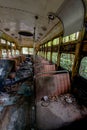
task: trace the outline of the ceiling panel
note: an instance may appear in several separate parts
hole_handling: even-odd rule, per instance
[[[36,31],[35,36],[36,34],[35,38],[40,40],[58,21],[58,19],[54,20],[50,22],[49,21],[48,16],[49,12],[56,12],[57,10],[61,5],[64,1],[65,0],[0,0],[0,29],[12,36],[12,37],[20,39],[19,38],[19,34],[17,33],[21,30],[23,30],[28,31],[32,33],[34,32],[34,28],[36,25]],[[44,31],[42,28],[44,27],[48,29]],[[38,16],[38,19],[35,19],[35,16]],[[6,30],[10,29],[9,30],[9,31]]]
[[[21,44],[18,45],[20,45],[25,44],[23,45],[27,45],[31,43],[31,39],[33,44],[33,37],[25,37],[21,36],[21,40],[20,39],[20,37],[18,33],[21,30],[28,31],[32,33],[34,33],[34,27],[36,27],[35,34],[35,40],[42,41],[46,41],[46,40],[45,36],[51,31],[49,30],[53,30],[53,34],[52,32],[50,37],[52,38],[52,34],[53,36],[55,31],[55,36],[57,35],[57,31],[58,29],[58,34],[61,31],[58,26],[56,30],[55,28],[53,29],[53,28],[59,21],[59,19],[57,17],[53,20],[49,20],[48,17],[48,15],[50,12],[54,14],[62,7],[61,11],[62,10],[63,11],[63,15],[60,17],[64,16],[66,19],[67,26],[68,24],[68,18],[64,13],[63,9],[65,6],[61,6],[65,3],[66,3],[66,5],[66,9],[69,4],[67,4],[66,1],[68,0],[65,0],[0,0],[0,30],[1,30],[8,34],[14,38],[16,38],[19,42],[21,41]],[[84,0],[84,1],[86,4],[87,6],[87,0]],[[69,5],[68,9],[72,8]],[[38,18],[37,20],[35,16],[38,16]],[[72,1],[74,1],[73,4],[75,4],[75,0]],[[47,36],[47,39],[49,39],[49,36]],[[60,10],[58,13],[61,14]],[[63,29],[61,26],[60,24],[60,28]],[[70,0],[67,1],[69,2]],[[78,1],[80,0],[76,0]],[[79,5],[78,6],[79,8]],[[69,13],[69,10],[68,11]],[[44,28],[46,29],[43,29]],[[28,40],[25,40],[26,39]]]

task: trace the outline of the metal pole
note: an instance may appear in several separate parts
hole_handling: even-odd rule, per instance
[[[33,40],[33,58],[35,62],[35,35],[36,27],[34,27],[34,31]]]

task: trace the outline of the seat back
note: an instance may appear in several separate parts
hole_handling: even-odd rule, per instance
[[[56,71],[56,68],[54,64],[43,64],[35,68],[35,74],[39,73],[52,71]]]
[[[69,73],[61,73],[57,74],[52,74],[43,76],[43,75],[40,76],[36,78],[36,100],[42,100],[40,99],[44,96],[57,96],[64,93],[68,92],[70,89],[70,82]]]

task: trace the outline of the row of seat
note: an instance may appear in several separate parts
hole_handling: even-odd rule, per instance
[[[41,100],[41,97],[46,96],[44,95],[51,96],[49,95],[53,96],[57,96],[63,93],[65,93],[69,91],[70,89],[70,79],[68,71],[56,71],[56,67],[55,64],[51,64],[50,62],[39,56],[37,56],[36,59],[34,66],[34,72],[35,76],[34,74],[36,89],[36,99]]]
[[[64,127],[65,124],[70,124],[70,123],[83,118],[87,115],[87,110],[85,107],[85,113],[83,108],[81,110],[77,103],[75,98],[73,98],[74,96],[71,92],[71,85],[69,72],[64,70],[58,71],[56,69],[55,64],[51,64],[50,62],[39,56],[37,56],[34,65],[34,72],[35,90],[36,110],[36,122],[38,130],[48,130],[59,129],[60,127]],[[52,100],[55,102],[49,102],[50,98],[50,97],[54,99],[57,97],[57,102],[54,101],[56,100]],[[44,102],[41,100],[44,99]],[[83,112],[84,114],[82,114]],[[48,104],[50,105],[47,105]],[[82,110],[82,113],[81,112]]]
[[[0,59],[0,66],[1,70],[0,79],[0,91],[3,91],[4,87],[10,86],[10,87],[15,84],[25,80],[26,79],[30,76],[31,76],[32,72],[32,68],[31,64],[32,64],[29,58],[28,57],[26,61],[26,57],[25,55],[21,55],[21,56],[14,57],[7,59]]]

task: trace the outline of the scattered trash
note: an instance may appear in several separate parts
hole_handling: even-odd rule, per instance
[[[41,99],[42,103],[41,101],[41,106],[46,107],[48,106],[50,102],[48,96],[43,96]]]
[[[18,96],[16,96],[10,97],[10,95],[5,93],[1,93],[0,96],[0,106],[4,106],[2,107],[15,104],[18,99]]]
[[[64,97],[65,101],[70,104],[71,102],[72,104],[75,100],[75,99],[71,94],[66,94]]]
[[[10,121],[8,126],[7,129],[8,130],[24,130],[26,126],[26,118],[25,120],[26,116],[24,109],[25,108],[20,107],[20,108],[14,110],[14,111],[11,115]]]
[[[43,96],[41,100],[46,101],[48,100],[48,96]]]

